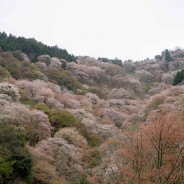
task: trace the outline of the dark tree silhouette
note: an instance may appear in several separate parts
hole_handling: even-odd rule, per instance
[[[173,85],[176,85],[180,83],[184,80],[184,69],[182,70],[177,72],[177,73],[173,81]]]
[[[22,37],[16,37],[11,34],[9,36],[4,32],[0,33],[0,48],[4,51],[10,51],[21,50],[21,51],[26,53],[32,61],[35,61],[37,56],[44,54],[47,54],[51,56],[52,57],[57,57],[61,59],[65,59],[67,61],[76,61],[76,57],[75,56],[68,53],[65,49],[61,49],[57,46],[48,46],[42,43],[37,41],[33,38],[27,38],[29,39]]]
[[[165,61],[169,62],[172,61],[172,58],[167,48],[164,53],[164,57]]]

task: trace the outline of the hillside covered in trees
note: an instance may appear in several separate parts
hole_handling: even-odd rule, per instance
[[[180,49],[173,51],[166,50],[152,59],[137,62],[114,60],[103,58],[96,59],[88,56],[82,57],[75,57],[56,47],[49,47],[33,39],[18,38],[1,32],[0,37],[1,50],[0,55],[0,184],[149,184],[184,184],[184,145],[184,88],[183,84],[184,50]]]
[[[76,59],[76,57],[75,56],[70,54],[64,49],[57,48],[59,47],[57,46],[48,46],[42,43],[37,41],[33,38],[25,39],[27,38],[22,37],[18,37],[11,35],[13,34],[8,35],[4,32],[0,33],[0,48],[4,51],[12,51],[19,50],[25,53],[29,56],[30,59],[34,61],[37,57],[38,56],[44,54],[50,55],[52,57],[57,57],[61,59],[64,59],[68,61],[75,61]]]

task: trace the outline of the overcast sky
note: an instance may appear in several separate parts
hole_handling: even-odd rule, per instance
[[[94,57],[104,57],[113,58],[117,57],[124,60],[127,59],[140,60],[148,57],[152,58],[166,48],[171,49],[177,46],[184,47],[184,0],[0,0],[0,32],[4,31],[9,34],[10,33],[17,36],[23,36],[27,38],[34,38],[48,45],[58,45],[59,47],[67,49],[69,53],[73,53],[75,55],[88,55]]]

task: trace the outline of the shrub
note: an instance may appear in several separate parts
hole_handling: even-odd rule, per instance
[[[50,108],[44,103],[40,102],[36,104],[35,107],[37,109],[42,111],[46,114],[49,115],[50,111]]]
[[[32,163],[31,155],[25,147],[26,141],[26,135],[22,132],[11,125],[0,124],[0,164],[0,183],[8,183],[12,181],[17,177],[27,181],[27,183],[30,183]]]
[[[70,90],[75,91],[79,88],[81,88],[81,85],[73,75],[68,71],[57,68],[49,68],[45,70],[43,70],[43,71],[47,77],[48,77],[50,81],[55,83],[59,85],[60,86],[66,87],[66,88]]]
[[[11,75],[4,67],[3,69],[0,65],[0,81],[2,81],[2,79],[6,78],[10,78],[11,76]]]
[[[52,123],[50,124],[54,126],[56,131],[60,128],[65,127],[71,127],[75,125],[77,120],[70,112],[64,110],[56,109],[52,109],[48,114],[50,122]]]
[[[0,158],[0,184],[7,183],[10,178],[11,174],[12,176],[13,169],[14,161],[10,160],[12,161],[10,161],[1,157]]]
[[[87,142],[88,142],[89,146],[94,147],[101,146],[99,145],[103,142],[103,138],[97,133],[89,132],[85,126],[86,125],[80,124],[78,124],[77,127],[81,135],[86,138]]]

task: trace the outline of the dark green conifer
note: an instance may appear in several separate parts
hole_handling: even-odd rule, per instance
[[[172,58],[167,48],[164,53],[164,57],[165,61],[169,62],[172,61]]]

